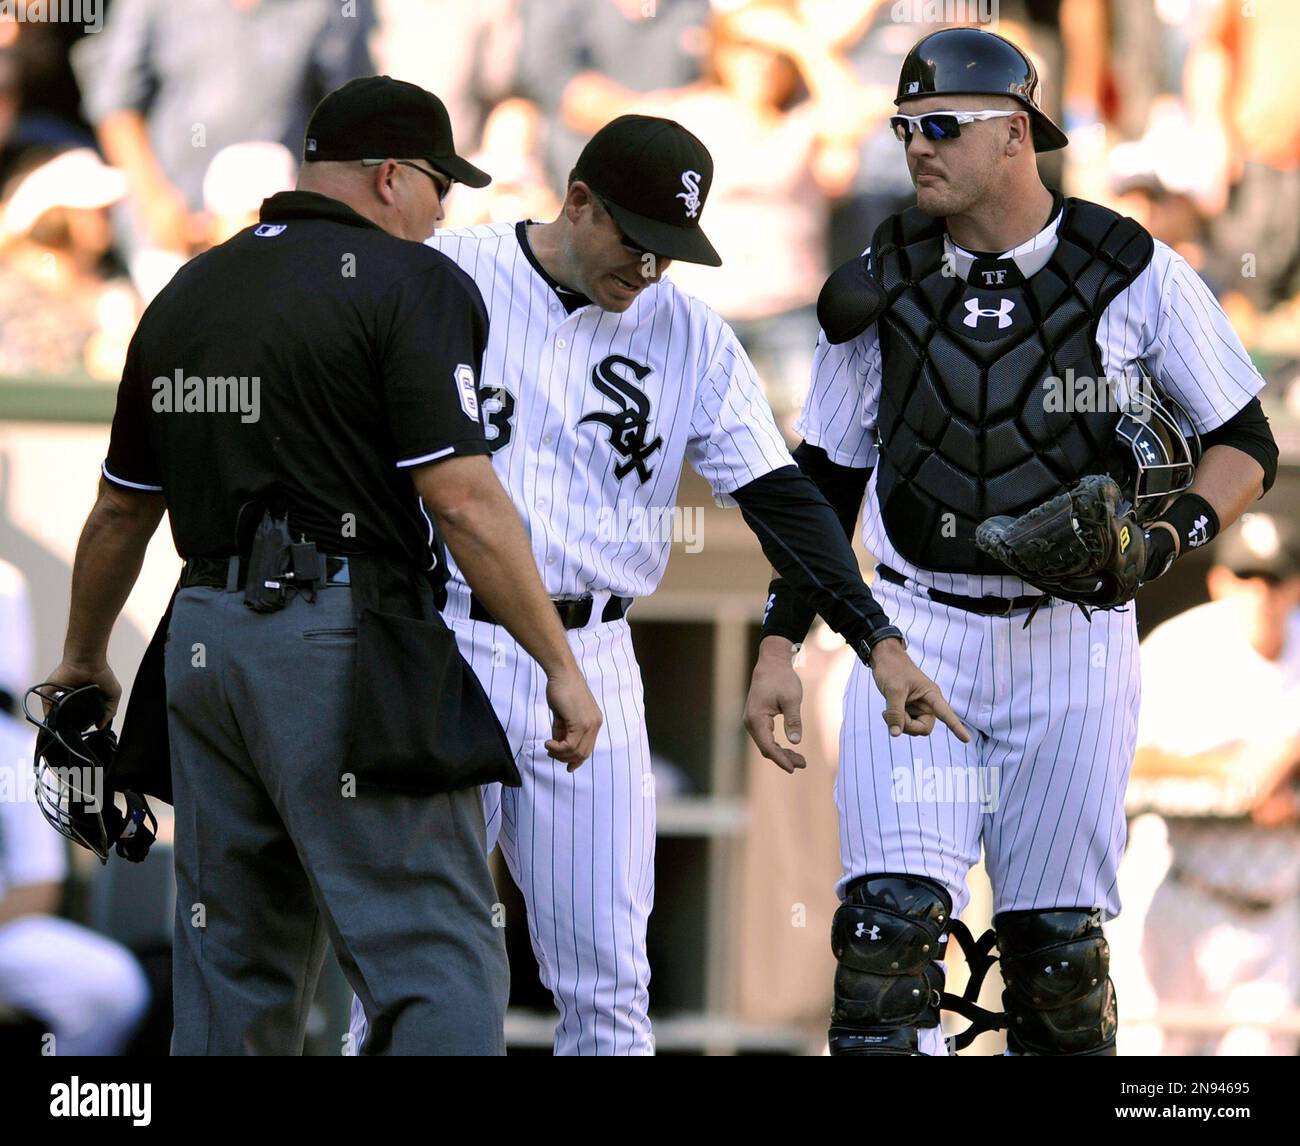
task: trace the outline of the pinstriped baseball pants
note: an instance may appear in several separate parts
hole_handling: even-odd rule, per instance
[[[846,690],[836,793],[843,872],[836,889],[841,898],[849,881],[874,872],[926,876],[946,886],[958,917],[969,901],[966,877],[983,852],[994,895],[994,911],[1060,907],[1100,908],[1108,919],[1121,910],[1116,877],[1125,842],[1124,793],[1135,748],[1140,687],[1137,633],[1133,610],[1094,612],[1090,623],[1076,607],[1061,603],[1043,607],[1025,629],[1025,616],[986,617],[941,604],[878,578],[872,592],[908,639],[910,656],[939,687],[973,736],[966,746],[940,724],[930,737],[891,737],[881,715],[885,703],[866,666],[855,662]],[[940,1054],[937,1031],[926,1031],[921,1049]]]

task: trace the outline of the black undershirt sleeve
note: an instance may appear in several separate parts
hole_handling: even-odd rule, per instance
[[[732,494],[791,598],[807,602],[808,625],[814,610],[862,656],[872,634],[891,622],[863,582],[846,533],[852,532],[856,508],[846,528],[844,521],[848,499],[841,498],[841,510],[834,509],[811,478],[795,466],[784,466],[738,489]]]
[[[1279,451],[1266,416],[1256,396],[1219,427],[1201,436],[1202,448],[1207,449],[1215,445],[1228,445],[1245,453],[1256,460],[1264,471],[1263,488],[1266,493],[1276,479]]]
[[[858,468],[840,465],[831,460],[824,449],[802,441],[792,454],[802,472],[810,478],[832,507],[848,539],[852,541],[859,513],[871,472],[871,468]]]
[[[832,507],[851,547],[858,516],[871,470],[840,465],[832,461],[823,448],[802,442],[792,453],[801,471],[810,478]],[[780,635],[797,644],[804,640],[816,616],[816,610],[783,578],[778,578],[769,583],[769,597],[764,616],[763,636]]]

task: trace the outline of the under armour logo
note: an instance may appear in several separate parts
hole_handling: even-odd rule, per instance
[[[772,593],[768,596],[762,619],[762,624],[766,625],[770,613],[775,603],[776,594]]]
[[[1138,442],[1138,447],[1145,463],[1153,465],[1157,462],[1157,456],[1153,447],[1149,442],[1144,439]]]
[[[602,395],[620,404],[622,409],[612,413],[599,411],[587,414],[579,420],[579,425],[591,422],[606,426],[610,434],[610,444],[614,451],[626,460],[615,465],[613,474],[620,480],[635,469],[642,483],[648,480],[652,472],[645,461],[663,445],[661,436],[647,442],[651,404],[647,394],[627,378],[614,372],[614,367],[619,366],[631,371],[638,383],[651,373],[651,367],[620,355],[609,355],[592,370],[592,383]]]
[[[1208,518],[1205,514],[1195,519],[1188,533],[1188,545],[1192,548],[1198,547],[1208,542]]]
[[[677,194],[675,197],[683,199],[686,210],[686,217],[693,219],[697,217],[701,206],[699,187],[701,174],[693,170],[686,170],[681,177],[681,181],[686,190]]]
[[[1044,967],[1044,974],[1050,977],[1054,975],[1057,968],[1062,972],[1069,971],[1070,964],[1066,961],[1061,961],[1054,965],[1050,964]]]
[[[1015,305],[1013,300],[1005,298],[1000,300],[998,308],[994,309],[980,309],[978,298],[965,299],[966,317],[961,321],[969,327],[976,328],[980,318],[988,317],[997,318],[998,329],[1003,329],[1012,325],[1010,314]]]
[[[985,286],[999,286],[1004,284],[1007,272],[1006,269],[997,269],[993,270],[985,270],[980,272]]]
[[[860,939],[865,936],[874,942],[879,940],[880,936],[880,929],[878,925],[874,925],[869,928],[862,922],[857,922],[854,938]]]

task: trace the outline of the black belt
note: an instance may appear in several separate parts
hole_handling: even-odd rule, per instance
[[[217,558],[198,557],[189,559],[185,562],[180,579],[180,587],[212,587],[225,589],[229,586],[235,590],[243,590],[246,582],[246,561],[241,557]],[[351,580],[348,558],[326,556],[326,575],[323,585],[351,585]],[[239,562],[233,586],[230,583],[230,567],[232,562]],[[301,583],[302,587],[322,584],[322,582]],[[299,586],[299,582],[290,580],[291,585]]]
[[[1045,594],[1028,595],[1011,598],[994,596],[974,597],[963,596],[917,585],[931,599],[939,603],[987,616],[1008,616],[1017,611],[1037,608],[1049,599]],[[885,580],[901,586],[906,584],[907,578],[885,565],[879,564],[876,573]]]
[[[578,598],[552,598],[565,629],[576,629],[585,627],[592,617],[593,599],[590,595]],[[605,623],[622,619],[632,604],[632,598],[611,596],[602,611],[601,622]],[[471,594],[469,616],[471,620],[493,624],[501,624],[475,595]]]

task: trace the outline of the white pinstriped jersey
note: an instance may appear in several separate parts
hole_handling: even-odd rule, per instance
[[[1096,337],[1106,378],[1132,377],[1140,360],[1163,388],[1182,404],[1202,434],[1215,429],[1239,411],[1265,384],[1211,292],[1182,257],[1157,239],[1149,265],[1104,309]],[[882,380],[882,360],[875,323],[847,344],[830,345],[822,333],[815,355],[811,388],[796,428],[809,444],[823,448],[834,463],[855,467],[876,466],[876,415]],[[945,573],[915,568],[891,545],[881,518],[874,468],[863,513],[863,544],[879,561],[925,586],[967,596],[1014,596],[1035,592],[1023,580],[1010,576]],[[1038,235],[1000,257],[1013,258],[1026,278],[1042,267],[1055,248],[1060,211]],[[945,250],[955,255],[957,274],[965,276],[973,256],[945,238]]]
[[[587,304],[570,313],[523,248],[513,222],[437,232],[426,242],[454,260],[475,279],[489,312],[490,330],[479,383],[480,403],[497,473],[523,516],[545,587],[555,597],[605,591],[630,598],[650,594],[661,580],[672,540],[661,514],[674,507],[683,459],[707,480],[720,503],[732,491],[777,468],[793,464],[749,360],[732,330],[718,315],[665,278],[643,290],[628,311],[618,315]]]

